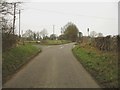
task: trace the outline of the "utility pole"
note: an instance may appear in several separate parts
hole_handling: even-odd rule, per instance
[[[87,28],[88,34],[88,38],[89,36],[89,28]]]
[[[20,17],[21,11],[19,9],[19,39],[20,37]]]
[[[14,3],[14,10],[13,21],[13,36],[14,34],[15,25],[15,21],[16,15],[15,17],[16,11],[16,3]]]

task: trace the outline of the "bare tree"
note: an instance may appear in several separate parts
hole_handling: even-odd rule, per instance
[[[29,40],[33,40],[34,38],[34,32],[32,30],[28,29],[23,35],[23,37],[28,39]]]
[[[43,39],[48,35],[47,30],[44,28],[40,33]]]
[[[38,41],[40,38],[40,32],[36,32],[36,37]]]
[[[13,14],[12,13],[12,9],[13,9],[12,5],[7,3],[8,2],[1,2],[0,5],[0,17],[1,21],[0,19],[1,25],[2,29],[1,27],[3,33],[8,33],[10,34],[11,33],[11,29],[9,29],[9,23],[12,24],[10,20],[10,19]],[[6,32],[6,31],[7,31],[8,32]]]
[[[14,4],[10,3],[3,1],[4,2],[0,2],[0,13],[5,16],[6,15],[11,14],[9,15],[13,15],[13,5]]]
[[[90,33],[90,37],[96,37],[97,35],[97,33],[95,31],[91,31]]]
[[[19,4],[17,2],[11,3],[7,2],[3,0],[1,1],[0,2],[0,30],[2,34],[2,39],[3,51],[6,50],[8,49],[6,48],[11,48],[12,46],[16,46],[14,45],[18,42],[18,38],[16,34],[15,36],[13,33],[15,25],[15,14],[17,13],[17,9]],[[13,5],[14,7],[14,3],[17,3],[16,8],[14,11]],[[16,10],[16,13],[13,12]],[[14,25],[13,22],[12,21],[14,21]],[[13,17],[14,15],[14,19]]]
[[[1,1],[0,4],[0,21],[2,28],[2,32],[5,28],[4,29],[5,25],[9,25],[8,24],[8,23],[13,24],[12,27],[13,31],[14,34],[15,22],[16,16],[14,15],[18,13],[18,7],[20,3],[21,5],[21,2],[17,2],[11,3],[5,1]],[[11,29],[7,29],[10,31],[7,33],[11,33],[11,30],[10,32]],[[14,7],[13,8],[13,6],[14,6]],[[13,20],[13,23],[12,22]],[[7,24],[6,23],[7,21]],[[8,26],[6,26],[6,27],[7,27]]]
[[[103,37],[103,33],[99,33],[98,32],[97,37]]]

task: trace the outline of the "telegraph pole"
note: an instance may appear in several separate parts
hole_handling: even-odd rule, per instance
[[[89,36],[89,28],[87,28],[88,34],[88,38]]]
[[[15,17],[16,11],[16,3],[14,3],[14,10],[13,21],[13,36],[14,34],[15,25],[15,21],[16,15]]]
[[[21,11],[19,9],[19,39],[20,37],[20,17]]]

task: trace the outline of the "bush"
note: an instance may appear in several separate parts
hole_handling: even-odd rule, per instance
[[[18,36],[16,35],[4,33],[2,35],[2,50],[5,51],[10,48],[14,46],[14,44],[15,46],[18,40]]]

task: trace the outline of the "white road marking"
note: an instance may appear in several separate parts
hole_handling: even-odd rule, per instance
[[[75,46],[76,45],[73,45],[73,49]]]
[[[47,46],[47,48],[48,48],[52,46]]]
[[[65,46],[63,46],[61,44],[60,49],[61,49]]]

